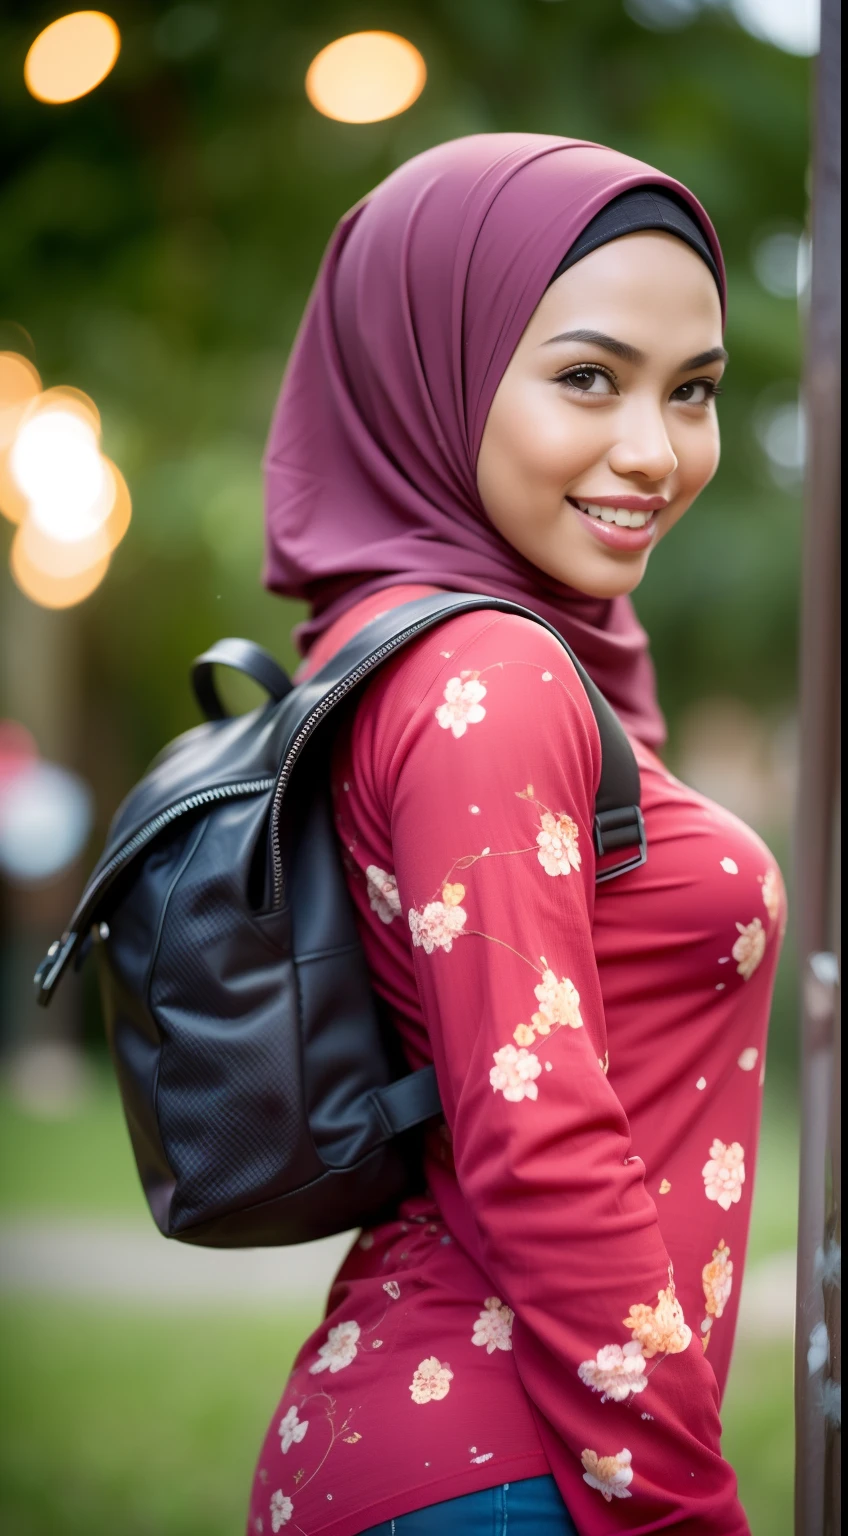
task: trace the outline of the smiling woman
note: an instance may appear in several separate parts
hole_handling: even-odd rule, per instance
[[[490,520],[510,544],[541,570],[583,592],[607,599],[633,590],[642,579],[651,551],[679,520],[717,470],[720,437],[714,403],[727,355],[721,341],[721,301],[714,274],[702,254],[676,235],[652,229],[620,234],[620,218],[610,242],[593,248],[554,279],[534,313],[506,369],[490,408],[477,463],[478,487]]]
[[[517,600],[566,639],[626,726],[637,762],[648,859],[611,882],[598,867],[594,803],[604,754],[585,690],[554,636],[520,615],[481,611],[448,620],[375,674],[338,733],[331,776],[335,825],[371,976],[410,1067],[434,1063],[445,1117],[427,1133],[424,1189],[359,1237],[336,1278],[323,1324],[303,1343],[259,1456],[249,1528],[297,1526],[317,1536],[433,1536],[457,1528],[588,1535],[684,1529],[694,1536],[744,1536],[748,1528],[720,1442],[719,1399],[727,1375],[751,1204],[767,1018],[785,911],[780,877],[768,850],[739,822],[671,777],[656,754],[664,739],[646,641],[629,602],[651,555],[714,475],[720,458],[716,400],[723,368],[724,273],[718,243],[703,208],[670,177],[598,145],[513,133],[442,144],[402,167],[343,219],[329,248],[283,382],[266,460],[268,585],[310,599],[313,614],[301,631],[307,677],[385,610],[438,589]],[[296,1457],[285,1426],[305,1427]]]

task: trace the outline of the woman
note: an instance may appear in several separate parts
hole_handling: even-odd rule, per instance
[[[645,638],[628,601],[652,553],[714,474],[720,453],[714,403],[723,367],[724,270],[716,235],[695,198],[671,179],[607,148],[554,138],[515,134],[474,137],[438,147],[405,165],[344,219],[332,242],[288,369],[267,454],[268,585],[313,604],[301,638],[313,669],[380,611],[438,588],[511,597],[551,622],[569,642],[624,721],[639,761],[649,854],[644,866],[597,888],[591,824],[601,759],[595,721],[570,660],[554,638],[531,620],[485,611],[454,618],[395,658],[370,684],[338,738],[333,777],[337,825],[376,990],[387,1003],[411,1067],[435,1060],[445,1117],[427,1141],[427,1192],[355,1242],[332,1289],[325,1321],[300,1352],[259,1458],[248,1530],[348,1536],[355,1533],[606,1532],[744,1533],[748,1527],[720,1446],[719,1397],[727,1375],[751,1202],[767,1020],[784,906],[781,879],[767,848],[740,822],[669,776],[656,753],[664,737]]]

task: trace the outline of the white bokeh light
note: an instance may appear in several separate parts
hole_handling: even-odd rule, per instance
[[[786,52],[807,57],[814,55],[819,50],[820,10],[819,0],[731,0],[732,10],[746,30]]]
[[[682,29],[705,13],[729,10],[749,33],[786,52],[809,57],[819,50],[820,18],[820,0],[624,0],[624,9],[637,23],[652,30],[663,31]]]
[[[782,489],[792,490],[803,481],[806,459],[806,430],[802,402],[798,399],[775,400],[768,394],[760,403],[754,415],[754,432],[766,458],[771,477]]]
[[[56,540],[70,542],[90,536],[105,520],[110,510],[106,475],[95,432],[84,420],[68,411],[52,410],[37,413],[24,423],[17,435],[10,457],[10,467],[15,480],[30,503],[30,514],[41,529]]]
[[[796,299],[799,289],[799,280],[801,232],[790,229],[772,231],[761,238],[754,247],[753,262],[756,274],[762,286],[775,297]]]
[[[0,789],[0,871],[10,881],[26,884],[54,879],[78,857],[84,848],[92,824],[93,798],[88,787],[80,778],[63,767],[38,760],[30,763]]]

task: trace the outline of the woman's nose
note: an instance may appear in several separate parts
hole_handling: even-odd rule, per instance
[[[671,444],[662,411],[654,404],[636,406],[636,402],[620,419],[621,432],[609,456],[609,466],[618,476],[637,475],[653,482],[663,481],[677,469],[678,461]]]

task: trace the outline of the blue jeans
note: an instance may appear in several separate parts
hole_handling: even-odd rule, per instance
[[[552,1475],[544,1475],[501,1485],[449,1500],[383,1522],[364,1531],[360,1536],[451,1536],[455,1532],[459,1536],[578,1536]]]

